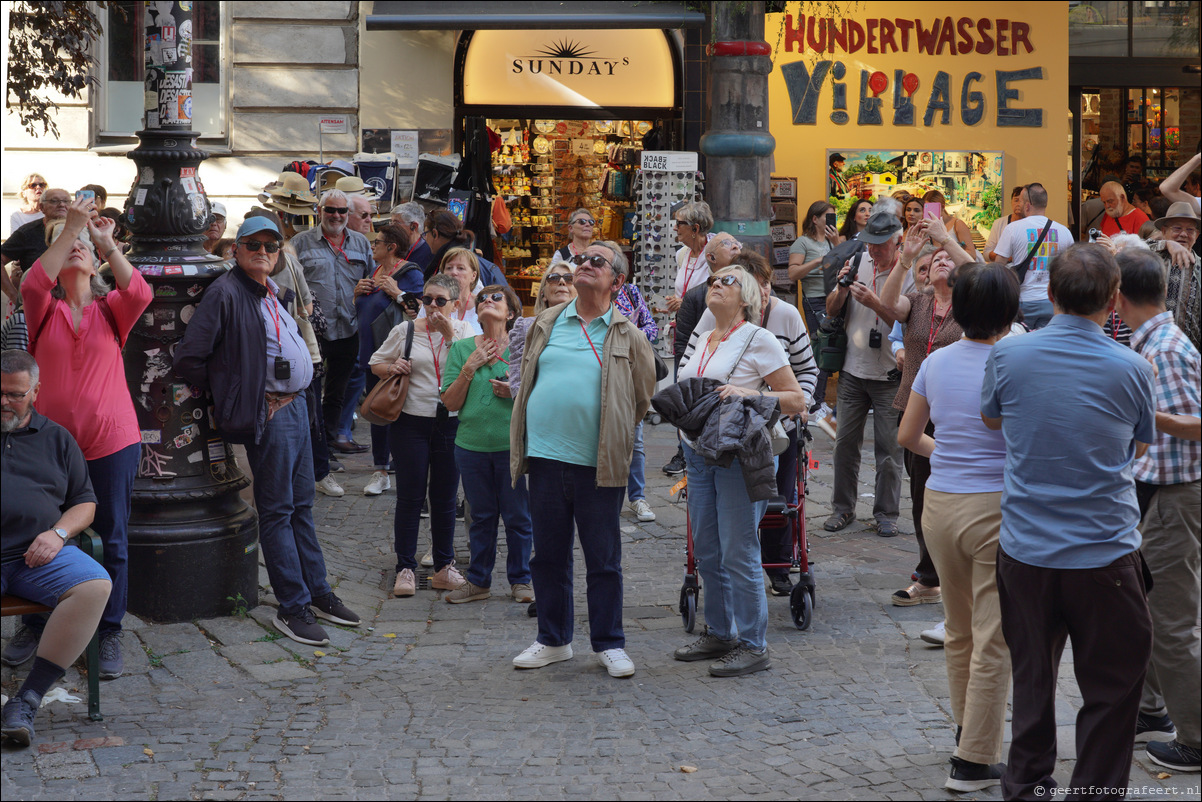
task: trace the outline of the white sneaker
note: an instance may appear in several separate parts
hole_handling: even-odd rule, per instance
[[[611,677],[620,678],[632,676],[635,672],[635,665],[623,648],[613,648],[597,653],[599,661],[607,670]]]
[[[946,634],[945,625],[947,621],[942,621],[932,629],[925,630],[920,633],[920,638],[925,642],[941,646],[945,644]]]
[[[388,474],[386,470],[377,470],[373,474],[371,479],[364,489],[364,495],[371,496],[377,496],[390,489],[391,489],[391,482]]]
[[[652,522],[656,520],[656,516],[645,499],[640,499],[630,503],[629,507],[636,516],[638,521],[643,522]]]
[[[329,474],[320,481],[316,482],[316,490],[326,495],[333,497],[344,497],[345,491],[339,483],[334,478],[332,474]]]
[[[536,642],[513,659],[514,667],[522,669],[537,669],[554,663],[571,659],[573,655],[571,644],[567,644],[563,646],[549,646]]]
[[[422,567],[433,567],[434,561],[432,554],[432,546],[422,555],[419,562]]]

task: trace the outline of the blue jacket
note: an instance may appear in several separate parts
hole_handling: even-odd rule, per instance
[[[260,442],[266,425],[268,410],[266,396],[267,358],[267,339],[259,306],[268,291],[235,266],[215,280],[204,292],[174,354],[174,371],[186,381],[211,392],[216,427],[223,438],[230,442],[244,444]]]

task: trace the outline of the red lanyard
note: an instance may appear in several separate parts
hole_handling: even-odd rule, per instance
[[[697,268],[696,262],[701,259],[704,253],[695,258],[690,257],[686,259],[685,270],[686,270],[683,291],[682,289],[682,294],[690,289],[690,284],[691,278]]]
[[[1113,339],[1117,342],[1118,340],[1118,329],[1119,325],[1116,312],[1111,311],[1110,321]]]
[[[934,321],[936,316],[937,302],[933,302],[932,316],[930,329],[926,351],[926,355],[930,355],[934,343],[943,326],[950,315],[950,308],[946,310],[944,315],[941,319],[938,328],[935,327]]]
[[[721,338],[718,344],[709,355],[706,359],[706,353],[708,350],[708,339],[701,358],[699,361],[699,366],[696,375],[701,377],[705,369],[716,353],[718,349],[736,330],[742,326],[745,321],[741,320]]]
[[[436,381],[441,392],[441,371],[438,356],[438,352],[445,344],[445,338],[441,338],[438,351],[434,347],[427,323],[427,338],[432,355],[436,374]]]
[[[349,266],[351,263],[349,258],[341,247],[334,244],[327,236],[326,238],[323,233],[323,238],[331,248],[333,250],[338,254],[342,256]],[[343,241],[345,243],[345,231]]]
[[[277,335],[277,342],[282,355],[282,345],[280,333],[280,316],[277,303],[272,296],[272,304],[268,306],[269,314],[274,323]],[[266,297],[262,300],[266,304],[268,299]]]
[[[585,325],[579,317],[577,319],[582,331],[594,353],[597,359],[599,366],[603,367],[602,360],[585,327]]]

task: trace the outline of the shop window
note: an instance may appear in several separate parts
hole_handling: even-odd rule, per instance
[[[1105,57],[1124,56],[1147,57],[1197,57],[1199,53],[1199,3],[1185,0],[1162,0],[1158,2],[1131,2],[1124,0],[1096,0],[1070,4],[1069,19],[1070,50],[1074,57]]]
[[[129,136],[144,128],[143,108],[145,67],[144,36],[146,3],[123,1],[108,3],[103,54],[100,113],[101,135],[106,136]],[[223,62],[222,41],[225,34],[221,3],[216,0],[202,0],[192,4],[193,43],[192,128],[205,137],[224,137],[227,130],[227,94],[228,72]]]
[[[1081,140],[1083,197],[1093,196],[1105,180],[1122,177],[1124,164],[1130,156],[1141,156],[1145,163],[1144,178],[1154,183],[1162,180],[1190,155],[1188,145],[1191,135],[1196,137],[1196,124],[1183,133],[1182,107],[1197,98],[1197,92],[1181,87],[1083,89],[1081,97]]]

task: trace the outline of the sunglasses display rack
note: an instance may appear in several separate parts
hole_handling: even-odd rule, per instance
[[[634,280],[655,316],[661,335],[655,346],[661,356],[671,359],[673,346],[670,325],[673,316],[666,311],[666,297],[674,295],[677,269],[676,251],[681,247],[675,236],[675,225],[672,210],[677,204],[704,199],[704,174],[696,168],[696,153],[673,153],[678,163],[663,166],[689,169],[654,169],[646,166],[636,171],[633,180],[633,189],[636,205],[633,229]]]
[[[770,262],[773,268],[773,287],[778,297],[791,302],[796,302],[798,282],[788,280],[789,248],[798,237],[797,178],[772,176],[770,181],[772,216],[770,231],[772,242],[772,252]]]
[[[501,147],[492,154],[494,185],[509,207],[513,227],[510,233],[497,239],[494,245],[505,263],[507,278],[523,297],[528,284],[532,292],[557,249],[567,243],[570,215],[578,208],[588,209],[596,219],[595,237],[621,242],[623,220],[632,206],[629,178],[641,152],[641,137],[652,125],[644,122],[490,119],[487,126],[500,135]]]

